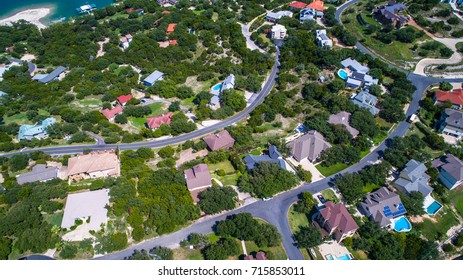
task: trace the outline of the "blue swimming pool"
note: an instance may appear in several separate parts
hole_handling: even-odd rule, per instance
[[[338,71],[338,76],[344,80],[347,80],[348,76],[347,72],[345,70],[341,69],[339,70]]]
[[[437,213],[442,207],[442,205],[436,201],[435,201],[429,205],[426,209],[427,213],[431,215],[433,215]]]
[[[345,255],[338,257],[336,259],[331,255],[327,255],[324,257],[328,260],[350,260],[352,259],[349,254],[345,254]]]
[[[412,227],[410,223],[406,217],[404,216],[401,217],[394,221],[394,230],[397,232],[405,232],[410,231]]]
[[[220,91],[222,88],[222,83],[221,83],[214,85],[212,88],[212,90],[216,91]]]

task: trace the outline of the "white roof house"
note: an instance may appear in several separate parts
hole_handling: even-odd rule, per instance
[[[165,74],[161,72],[156,70],[147,77],[144,79],[144,83],[146,86],[150,86],[154,85],[157,81],[159,81],[163,80],[163,75]]]
[[[271,32],[272,32],[272,36],[271,37],[275,39],[283,39],[286,35],[287,30],[286,29],[283,25],[277,24],[273,26]]]
[[[230,74],[230,75],[226,77],[223,83],[221,90],[227,90],[234,89],[235,85],[235,76],[232,74]]]
[[[289,11],[280,11],[278,12],[268,12],[266,15],[266,19],[267,21],[271,21],[273,22],[282,18],[283,17],[292,17],[293,15],[293,13]]]
[[[349,57],[350,58],[344,59],[346,60],[341,61],[341,65],[345,68],[349,68],[350,70],[365,74],[369,72],[369,68],[368,67],[361,64],[357,61],[356,60]]]
[[[109,189],[103,189],[101,190],[78,193],[68,195],[64,211],[63,219],[61,225],[62,228],[68,228],[72,227],[77,219],[83,219],[86,224],[89,217],[88,229],[98,231],[102,224],[106,224],[108,219],[106,206],[109,202]]]
[[[333,45],[333,41],[330,39],[328,37],[325,29],[321,29],[323,30],[316,30],[316,40],[319,47],[327,46],[328,47],[332,47]]]

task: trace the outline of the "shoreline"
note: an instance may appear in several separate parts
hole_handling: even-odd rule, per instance
[[[42,20],[50,15],[53,7],[43,7],[39,8],[31,8],[20,11],[13,14],[13,15],[2,18],[0,18],[0,25],[6,25],[8,26],[12,24],[12,22],[16,22],[22,19],[27,21],[35,25],[40,29],[43,29],[49,26],[42,22]]]

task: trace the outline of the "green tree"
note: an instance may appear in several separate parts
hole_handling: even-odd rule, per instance
[[[115,120],[116,123],[122,124],[126,124],[128,120],[127,121],[127,116],[124,114],[119,114],[117,115],[116,115],[114,120]]]
[[[150,255],[151,255],[157,260],[173,260],[173,250],[165,247],[155,247],[150,250]]]
[[[314,227],[309,225],[310,226],[302,226],[300,227],[298,232],[294,235],[296,240],[297,240],[299,247],[305,248],[309,248],[314,247],[319,245],[323,242],[321,234],[319,230]]]
[[[221,212],[225,210],[231,210],[235,208],[237,199],[238,199],[237,194],[232,187],[226,186],[222,187],[211,187],[199,194],[200,200],[199,204],[202,210],[207,214],[215,214]]]
[[[410,196],[402,195],[401,196],[401,200],[409,215],[420,215],[425,214],[425,212],[423,208],[423,203],[424,199],[423,195],[419,192],[412,192],[408,195]]]
[[[125,260],[151,260],[154,258],[150,256],[146,250],[142,249],[141,251],[137,250],[134,250],[133,254],[130,256],[125,258]]]
[[[294,206],[294,210],[301,213],[306,213],[306,214],[310,213],[314,206],[316,206],[318,204],[317,202],[310,192],[304,192],[300,195],[300,199]]]
[[[240,248],[236,240],[228,238],[221,238],[216,244],[212,244],[205,248],[203,251],[204,258],[207,260],[223,260],[228,259],[229,256],[234,256],[239,254],[240,252]]]
[[[11,245],[12,243],[10,239],[5,237],[1,237],[0,240],[0,260],[7,260],[9,255],[11,252]]]
[[[173,156],[175,152],[175,151],[172,147],[168,146],[167,146],[163,148],[162,148],[158,151],[158,155],[163,158],[169,158]]]
[[[66,242],[60,252],[59,256],[63,259],[74,259],[78,251],[77,246],[71,243]]]

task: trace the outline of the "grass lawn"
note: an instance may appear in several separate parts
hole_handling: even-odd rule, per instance
[[[26,122],[31,124],[28,120],[26,114],[27,113],[22,113],[18,114],[10,116],[5,116],[4,119],[5,124],[15,123],[19,125],[25,124]]]
[[[426,238],[430,240],[442,240],[446,238],[446,234],[449,229],[453,226],[457,225],[458,221],[453,212],[445,205],[443,210],[442,210],[433,217],[438,221],[434,222],[429,219],[425,219],[423,222],[416,225],[421,231]]]
[[[212,163],[207,164],[210,171],[210,172],[214,172],[215,170],[222,169],[228,174],[234,173],[235,171],[234,167],[233,166],[229,160],[228,160],[213,164],[210,164]]]
[[[50,214],[45,214],[44,216],[44,220],[51,225],[54,225],[61,226],[61,224],[63,217],[64,212],[58,212],[60,213]]]
[[[255,252],[262,251],[269,252],[271,253],[266,255],[272,260],[286,260],[287,256],[283,247],[281,244],[279,246],[273,247],[259,247],[252,241],[245,241],[246,249],[248,254],[252,254],[250,253]],[[240,245],[241,247],[241,242]]]
[[[230,175],[222,176],[213,175],[213,177],[215,177],[222,182],[224,186],[236,186],[237,184],[238,178],[239,180],[240,175],[235,173]]]
[[[367,193],[369,193],[375,190],[380,188],[381,187],[375,184],[369,184],[364,186],[363,186],[362,190]]]
[[[177,248],[173,250],[174,254],[174,260],[204,260],[204,258],[202,254],[201,253],[200,249],[191,249],[193,250],[182,248]]]
[[[458,188],[451,191],[450,190],[450,195],[449,195],[451,203],[452,203],[458,212],[461,217],[463,217],[463,188],[461,187]]]
[[[128,119],[132,124],[132,125],[138,129],[144,128],[145,127],[146,119],[151,116],[155,116],[164,113],[164,111],[163,107],[164,103],[157,102],[146,106],[149,106],[152,110],[152,114],[151,112],[150,116],[137,118],[135,117],[128,117]]]
[[[367,255],[364,251],[358,250],[349,249],[349,250],[352,254],[356,260],[368,260],[368,256]]]
[[[305,226],[309,225],[309,221],[306,214],[294,211],[294,205],[292,205],[289,210],[288,213],[288,221],[291,231],[294,233],[298,231],[300,226]]]
[[[325,167],[320,164],[316,165],[316,167],[323,176],[327,177],[340,171],[350,166],[344,163],[338,163],[329,167]]]
[[[334,203],[338,203],[339,201],[339,200],[336,196],[333,190],[331,189],[325,189],[327,190],[323,190],[321,193],[325,199],[333,202]]]
[[[346,29],[354,33],[361,42],[362,44],[371,49],[375,53],[380,55],[394,64],[400,67],[407,68],[411,68],[408,64],[408,62],[416,62],[423,58],[418,55],[419,49],[412,50],[413,46],[419,41],[424,41],[431,40],[430,36],[425,35],[411,43],[405,43],[394,40],[391,44],[386,44],[376,39],[374,35],[370,35],[365,33],[366,28],[361,25],[356,17],[361,12],[364,21],[381,29],[381,25],[374,20],[369,14],[369,11],[365,11],[363,6],[361,7],[357,4],[352,6],[355,12],[349,13],[345,13],[352,8],[350,8],[342,14],[342,20]]]
[[[221,238],[214,233],[212,233],[208,235],[209,242],[212,244],[218,243],[216,242]]]
[[[101,100],[95,99],[85,99],[77,101],[84,106],[100,106],[102,104]]]

